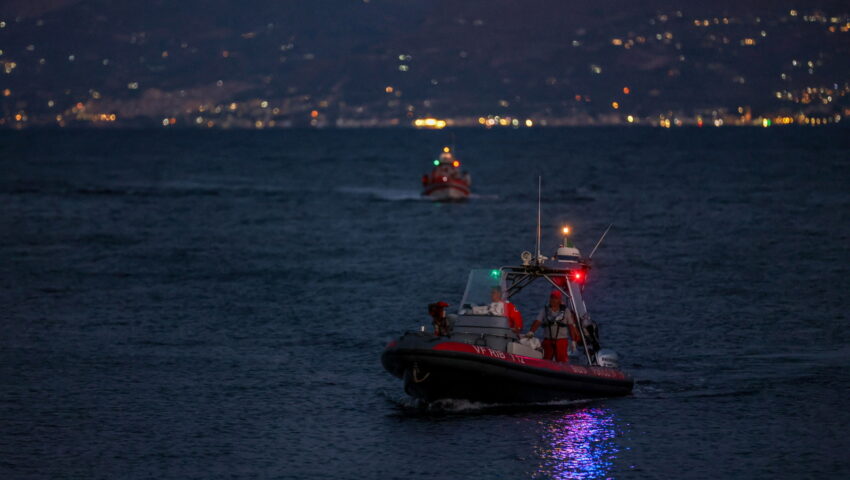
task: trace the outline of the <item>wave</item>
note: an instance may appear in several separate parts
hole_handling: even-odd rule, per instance
[[[418,190],[395,189],[368,187],[341,187],[336,190],[341,193],[365,196],[384,201],[430,201],[426,198],[422,197]]]
[[[432,201],[422,196],[420,190],[396,189],[372,187],[341,187],[336,190],[341,193],[365,196],[378,200],[385,201]],[[469,195],[469,200],[498,200],[499,196],[495,194],[477,194],[473,193]]]
[[[494,403],[476,402],[459,399],[445,399],[430,403],[407,396],[394,396],[382,391],[385,399],[396,408],[401,416],[461,415],[476,414],[489,414],[514,413],[519,411],[532,410],[560,409],[587,404],[597,400],[593,399],[563,400],[546,402],[524,403]]]

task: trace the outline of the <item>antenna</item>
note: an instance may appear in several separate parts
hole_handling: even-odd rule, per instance
[[[588,257],[588,259],[592,258],[593,255],[600,245],[610,229],[613,225],[613,223],[612,222],[604,232],[598,241]]]
[[[536,249],[535,264],[538,264],[540,259],[541,229],[541,202],[542,180],[542,176],[538,176],[538,207],[536,241]]]

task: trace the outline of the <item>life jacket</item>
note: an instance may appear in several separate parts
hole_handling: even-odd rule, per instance
[[[569,337],[570,328],[569,313],[564,305],[560,305],[558,312],[553,312],[547,304],[543,311],[543,318],[542,323],[546,328],[546,338],[551,339],[565,339]]]
[[[432,323],[434,328],[434,332],[436,336],[448,336],[450,332],[449,331],[448,323],[447,318],[443,317],[442,318],[436,317],[432,317]]]
[[[577,326],[574,313],[563,304],[557,313],[553,313],[547,304],[544,308],[544,317],[542,322],[547,328],[547,338],[554,339],[566,339],[570,338],[577,343],[580,342],[582,338]]]

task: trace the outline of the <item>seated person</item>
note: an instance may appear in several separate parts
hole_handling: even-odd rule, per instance
[[[510,328],[518,335],[522,328],[523,324],[522,317],[520,313],[510,301],[502,299],[502,291],[500,287],[494,287],[491,291],[491,302],[488,308],[489,315],[504,316],[508,318]]]
[[[583,332],[587,345],[588,350],[591,355],[595,355],[600,349],[598,325],[586,315],[581,322]]]
[[[441,301],[427,305],[429,314],[432,318],[432,322],[434,327],[434,334],[437,336],[449,336],[449,329],[446,314],[446,307],[450,306],[445,302]]]
[[[529,331],[531,335],[542,325],[546,328],[543,342],[544,354],[544,359],[568,363],[568,350],[570,337],[574,341],[579,341],[574,313],[562,303],[562,293],[555,288],[550,294],[548,305],[541,310]]]

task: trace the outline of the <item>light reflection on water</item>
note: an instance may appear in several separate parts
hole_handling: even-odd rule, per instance
[[[551,416],[541,422],[543,429],[543,435],[535,449],[535,453],[540,460],[537,469],[531,476],[535,479],[580,479],[603,478],[611,471],[620,449],[615,440],[617,435],[615,417],[609,409],[597,407],[585,407]]]

